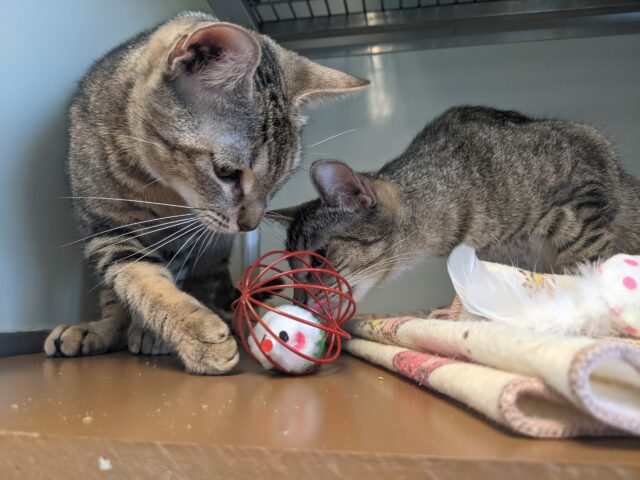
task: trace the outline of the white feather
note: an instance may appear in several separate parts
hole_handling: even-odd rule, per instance
[[[466,245],[459,245],[451,254],[448,260],[448,270],[455,289],[467,311],[494,321],[548,333],[592,335],[607,335],[614,331],[607,304],[603,297],[603,291],[595,265],[582,265],[576,275],[569,278],[561,287],[558,282],[551,282],[546,289],[531,290],[520,284],[521,277],[501,271],[491,271],[477,257],[473,248]]]

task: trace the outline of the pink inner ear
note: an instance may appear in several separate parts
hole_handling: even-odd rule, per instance
[[[167,59],[167,64],[172,65],[175,60],[179,57],[183,57],[187,54],[187,50],[186,43],[188,36],[184,34],[177,43],[169,55]]]
[[[207,74],[207,83],[213,86],[220,85],[234,86],[241,79],[252,75],[260,61],[261,54],[258,42],[250,32],[236,25],[220,22],[197,30],[190,35],[184,35],[177,43],[167,58],[168,64],[173,67],[180,63],[193,61],[197,50],[205,54],[215,55],[215,60],[209,64],[212,68],[206,68],[202,71]]]
[[[257,42],[250,36],[251,34],[241,28],[234,25],[221,23],[223,24],[215,24],[201,29],[195,32],[189,39],[188,44],[193,45],[198,44],[213,50],[214,49],[226,50],[234,54],[242,54],[249,52],[256,54],[257,46]]]

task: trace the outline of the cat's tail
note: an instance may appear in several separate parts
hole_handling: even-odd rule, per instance
[[[608,313],[609,309],[605,301],[595,265],[584,265],[580,267],[579,273],[564,282],[562,287],[549,276],[545,276],[546,287],[535,289],[529,288],[522,284],[523,277],[517,273],[512,275],[505,271],[491,270],[477,258],[475,251],[471,246],[462,245],[453,250],[448,260],[448,270],[455,289],[467,311],[494,321],[549,333],[595,335],[606,335],[613,332]]]

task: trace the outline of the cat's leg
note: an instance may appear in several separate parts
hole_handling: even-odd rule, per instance
[[[98,271],[102,274],[105,284],[112,288],[120,300],[127,305],[133,315],[140,320],[143,326],[167,343],[170,349],[178,355],[188,371],[199,374],[218,374],[228,372],[237,364],[239,357],[236,341],[231,337],[229,326],[217,315],[195,298],[177,287],[169,270],[164,266],[161,258],[139,253],[142,247],[133,243],[126,247],[121,245],[117,250],[109,248],[98,250],[104,242],[98,240],[90,242],[86,251],[90,255],[98,251],[101,257],[97,262]],[[126,252],[124,248],[131,248],[133,253]]]
[[[227,264],[217,266],[214,270],[203,273],[197,273],[190,276],[186,279],[184,286],[184,290],[192,295],[201,302],[215,312],[229,324],[231,321],[231,303],[237,298],[238,294],[232,282]]]
[[[572,248],[559,249],[556,268],[558,272],[571,274],[576,272],[578,264],[588,263],[601,262],[620,252],[615,252],[615,236],[612,231],[604,229],[592,229],[586,228],[581,241],[574,243]]]
[[[572,273],[579,263],[603,261],[615,254],[615,235],[613,225],[615,210],[603,199],[596,210],[589,203],[587,208],[569,210],[565,209],[559,216],[558,226],[552,240],[557,249],[556,266],[558,272]],[[588,203],[584,200],[580,205]],[[596,204],[595,199],[590,202]]]
[[[235,366],[239,359],[237,344],[231,336],[229,327],[223,320],[192,296],[180,290],[173,281],[171,274],[164,266],[143,261],[119,263],[107,268],[105,279],[113,288],[116,293],[142,321],[143,326],[162,338],[179,357],[189,372],[200,374],[218,374],[227,372]]]
[[[74,325],[60,325],[53,330],[46,339],[44,346],[45,353],[50,356],[61,356],[70,357],[84,355],[94,355],[126,348],[126,334],[130,319],[127,310],[110,289],[106,289],[101,292],[100,299],[101,316],[100,320]]]
[[[207,307],[222,318],[227,324],[231,324],[231,303],[237,297],[231,278],[227,263],[215,265],[206,271],[198,272],[187,277],[183,286],[183,290],[190,294]],[[134,313],[128,333],[128,348],[131,353],[149,355],[159,355],[171,353],[170,345],[144,325],[142,318]]]

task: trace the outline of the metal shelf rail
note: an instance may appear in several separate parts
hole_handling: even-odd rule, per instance
[[[285,46],[315,57],[328,55],[367,54],[407,49],[444,47],[449,46],[582,37],[640,32],[640,0],[232,0],[208,0],[214,11],[223,19],[246,25],[270,36]]]

